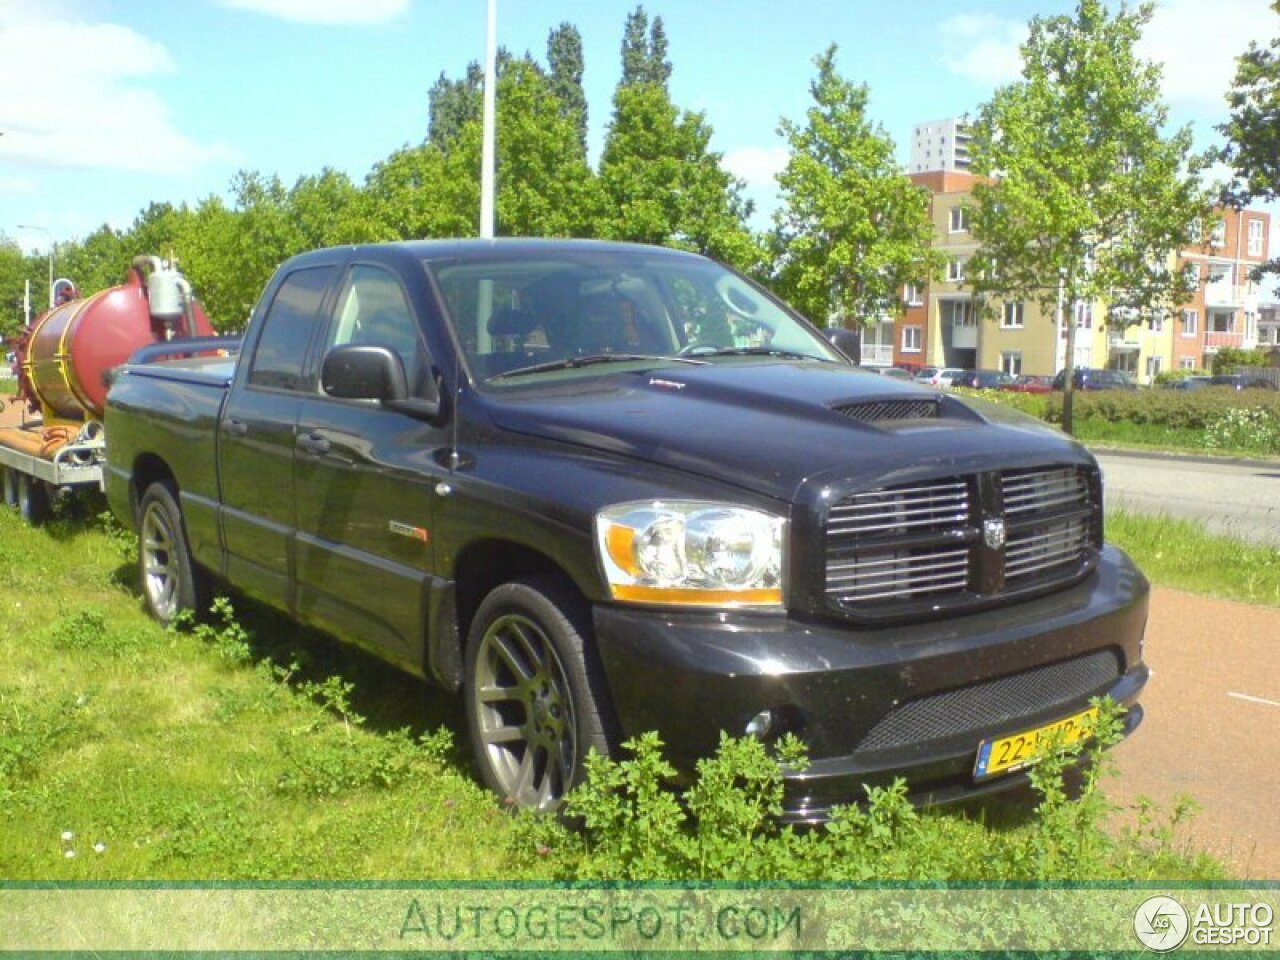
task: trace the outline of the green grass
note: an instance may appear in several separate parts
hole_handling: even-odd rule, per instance
[[[1280,605],[1280,549],[1247,543],[1230,538],[1208,534],[1200,524],[1171,518],[1115,512],[1107,515],[1106,538],[1126,550],[1153,583],[1197,593],[1234,599],[1260,604]]]
[[[1206,448],[1204,443],[1205,431],[1199,428],[1177,427],[1160,424],[1138,424],[1127,422],[1114,422],[1091,418],[1075,421],[1075,439],[1090,446],[1115,446],[1166,451],[1193,452],[1201,455],[1215,454],[1235,455],[1248,452],[1231,450],[1217,451]]]
[[[748,810],[746,772],[769,779],[769,765],[741,745],[730,749],[693,800],[731,826],[709,832],[667,820],[665,851],[652,868],[618,853],[671,811],[651,799],[602,833],[575,834],[550,821],[511,816],[473,779],[458,700],[245,601],[237,601],[236,617],[192,630],[166,632],[147,617],[133,585],[132,539],[93,521],[94,505],[40,530],[23,526],[12,511],[0,510],[0,878],[11,880],[426,879],[530,879],[593,876],[688,876],[693,869],[708,877],[967,879],[1110,878],[1213,878],[1223,867],[1186,848],[1179,828],[1186,810],[1137,817],[1138,829],[1116,836],[1103,831],[1107,807],[1100,790],[1080,803],[1021,794],[1003,803],[915,815],[888,791],[836,831],[791,838]],[[586,809],[620,811],[603,785],[614,773],[604,770]]]

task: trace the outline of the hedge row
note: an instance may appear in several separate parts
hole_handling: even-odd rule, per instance
[[[1230,411],[1242,408],[1261,409],[1280,421],[1280,391],[1209,389],[1194,391],[1157,390],[1139,391],[1080,391],[1075,394],[1074,415],[1075,419],[1097,419],[1114,423],[1126,422],[1141,425],[1155,425],[1176,428],[1204,429],[1222,419]],[[1043,419],[1053,423],[1062,423],[1062,394],[1047,394]]]

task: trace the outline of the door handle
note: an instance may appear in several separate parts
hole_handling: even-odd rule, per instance
[[[298,448],[313,455],[322,455],[329,452],[331,445],[327,437],[317,433],[310,433],[298,436],[297,441]]]
[[[223,431],[228,434],[233,436],[240,437],[247,435],[248,431],[248,426],[244,421],[237,419],[223,420],[222,427]]]

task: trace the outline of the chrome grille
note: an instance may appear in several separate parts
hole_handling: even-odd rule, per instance
[[[1092,516],[1088,476],[1081,470],[1073,468],[1055,468],[1005,473],[1002,478],[1004,509],[1010,528],[1005,555],[1005,580],[1014,582],[1034,578],[1060,566],[1076,568],[1092,540]]]
[[[848,495],[829,509],[825,527],[825,597],[839,612],[882,619],[903,616],[932,615],[998,600],[1003,595],[1046,589],[1074,581],[1095,563],[1100,539],[1099,507],[1094,474],[1082,466],[1050,466],[926,480]]]
[[[832,508],[827,519],[827,594],[840,603],[858,603],[891,598],[950,593],[965,589],[969,580],[969,549],[949,538],[951,532],[970,523],[970,485],[963,479],[954,478],[853,495]],[[910,539],[929,538],[917,545],[909,545]]]

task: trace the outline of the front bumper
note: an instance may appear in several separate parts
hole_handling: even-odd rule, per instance
[[[1137,726],[1143,714],[1136,700],[1149,675],[1141,656],[1150,587],[1123,552],[1106,546],[1097,570],[1074,587],[1004,608],[925,623],[869,629],[844,623],[742,613],[690,614],[602,605],[595,607],[595,634],[617,717],[626,737],[656,729],[666,745],[668,757],[687,778],[699,757],[713,755],[722,731],[739,737],[763,710],[773,718],[770,736],[792,731],[809,746],[810,767],[786,773],[786,819],[796,821],[824,820],[832,806],[864,799],[866,786],[884,785],[904,776],[914,797],[931,803],[957,800],[1026,783],[1022,773],[977,782],[972,773],[979,741],[1038,726],[1082,710],[1092,696],[1106,695],[1127,707],[1125,735]]]

